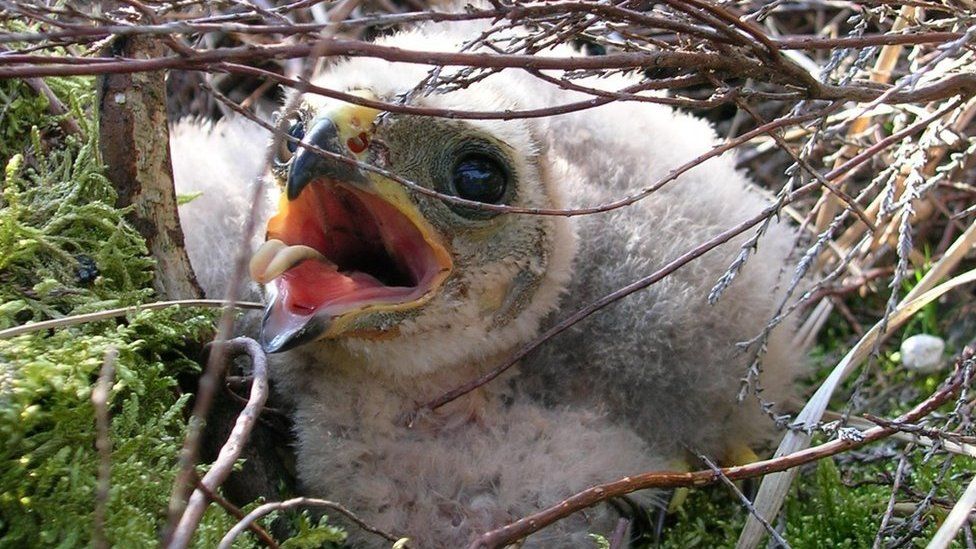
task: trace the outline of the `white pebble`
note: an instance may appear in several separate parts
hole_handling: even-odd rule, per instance
[[[908,338],[901,344],[900,350],[902,363],[907,367],[926,373],[938,370],[943,363],[942,358],[945,347],[945,341],[938,337],[926,334],[919,334]]]

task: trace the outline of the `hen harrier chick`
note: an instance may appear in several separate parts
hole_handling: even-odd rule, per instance
[[[269,173],[281,190],[276,214],[267,222],[267,239],[251,260],[251,277],[265,285],[268,305],[261,332],[278,390],[293,403],[299,477],[304,493],[341,501],[374,525],[410,537],[417,547],[460,547],[480,532],[540,509],[593,484],[652,469],[675,469],[692,451],[730,462],[744,446],[769,437],[770,423],[753,399],[738,405],[735,398],[750,358],[734,345],[759,333],[777,303],[780,268],[793,243],[790,229],[773,225],[749,263],[717,305],[707,304],[706,295],[739,250],[734,240],[581,323],[522,360],[517,370],[405,425],[401,419],[418,406],[490,370],[548,326],[607,293],[648,274],[698,244],[760,211],[766,204],[727,156],[710,160],[633,205],[599,214],[571,217],[500,213],[449,204],[382,176],[284,142]],[[706,122],[657,104],[621,102],[559,116],[512,120],[459,120],[382,112],[309,93],[290,116],[290,134],[316,147],[376,166],[426,188],[481,203],[550,209],[600,205],[642,189],[715,145],[716,137]],[[238,120],[209,129],[186,123],[174,129],[173,154],[179,191],[205,190],[183,210],[189,252],[204,284],[217,293],[228,273],[250,197],[249,182],[258,178],[267,134]],[[590,98],[509,69],[449,93],[406,94],[428,75],[429,67],[356,57],[336,64],[313,80],[317,85],[380,101],[446,109],[492,111],[536,109]],[[586,546],[588,532],[610,532],[616,520],[610,508],[593,508],[528,539],[541,547]],[[787,393],[798,358],[789,345],[789,328],[774,331],[764,363],[764,396],[775,401]],[[380,41],[404,49],[454,51],[477,31],[468,25],[421,27]],[[613,90],[628,85],[623,76],[577,83]],[[357,547],[378,541],[354,537]],[[545,55],[573,55],[561,47]]]

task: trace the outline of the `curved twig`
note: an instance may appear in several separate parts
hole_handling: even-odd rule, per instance
[[[403,539],[399,537],[368,524],[349,509],[338,503],[326,500],[311,498],[299,497],[283,501],[266,503],[256,508],[235,525],[220,541],[217,549],[230,549],[234,540],[254,521],[276,510],[283,510],[298,507],[322,507],[332,510],[341,514],[365,531],[375,534],[391,542],[396,542]],[[410,547],[405,545],[401,546]]]
[[[208,491],[213,492],[226,480],[245,445],[252,429],[263,407],[268,395],[267,357],[259,344],[251,338],[241,337],[221,343],[214,343],[225,347],[225,358],[230,359],[237,355],[245,354],[250,357],[253,370],[250,394],[246,405],[240,413],[226,442],[221,448],[217,458],[200,482]],[[210,501],[204,491],[198,488],[193,492],[167,547],[171,549],[181,549],[187,547]]]

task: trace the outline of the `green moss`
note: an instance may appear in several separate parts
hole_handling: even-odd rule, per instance
[[[281,544],[281,549],[331,549],[341,547],[347,536],[346,532],[339,528],[329,525],[327,516],[323,516],[317,521],[313,520],[307,512],[287,514],[290,521],[290,526],[295,535]],[[269,517],[269,521],[274,519]]]
[[[853,489],[842,484],[840,472],[832,459],[825,459],[820,461],[812,471],[795,484],[794,492],[784,507],[788,523],[784,535],[794,547],[816,547],[851,548],[870,547],[873,542],[890,493],[889,487],[875,484],[866,484]]]
[[[873,543],[891,494],[891,481],[898,464],[897,458],[868,463],[847,460],[842,470],[831,457],[801,471],[785,504],[781,519],[785,525],[782,536],[795,548],[851,548],[870,547]],[[715,548],[734,547],[745,520],[747,512],[729,491],[719,486],[692,491],[677,513],[669,519],[670,525],[664,532],[659,548]],[[885,540],[889,542],[908,532],[910,512],[935,483],[939,482],[935,504],[922,513],[918,523],[921,529],[916,539],[923,541],[931,538],[948,511],[946,504],[956,502],[972,475],[971,466],[963,459],[953,460],[945,476],[941,475],[944,457],[925,460],[925,451],[912,452],[901,484],[911,489],[899,493],[895,512],[889,522],[891,529]]]
[[[5,169],[0,198],[0,299],[5,304],[0,310],[0,328],[30,321],[139,303],[151,296],[152,260],[148,257],[144,240],[124,219],[124,212],[114,207],[116,195],[97,158],[96,131],[89,127],[86,136],[42,137],[43,115],[29,111],[16,116],[40,116],[42,122],[31,126],[29,137],[21,151],[3,159]],[[94,101],[93,92],[87,87],[73,103],[90,107]],[[23,85],[12,81],[0,81],[0,96]],[[60,86],[73,91],[73,86]]]
[[[5,546],[48,546],[71,547],[85,544],[91,535],[97,460],[91,389],[107,350],[114,347],[119,353],[111,397],[112,485],[107,526],[110,541],[123,546],[153,545],[165,509],[185,426],[184,411],[189,395],[178,396],[175,374],[195,369],[197,364],[172,351],[188,339],[201,337],[210,327],[210,318],[176,311],[139,314],[126,325],[58,331],[52,335],[31,335],[0,341],[0,435],[6,441],[0,453],[0,528]]]
[[[666,528],[662,536],[662,542],[657,546],[663,549],[704,548],[733,547],[744,522],[744,510],[724,486],[714,486],[701,489],[691,490],[686,499],[673,516],[669,518],[670,527]]]
[[[831,459],[824,459],[813,468],[803,472],[796,482],[784,508],[786,526],[783,536],[795,548],[841,547],[871,547],[881,514],[887,501],[886,487],[873,485],[851,489],[843,484],[836,466]],[[721,485],[693,491],[672,519],[674,524],[664,532],[661,548],[734,548],[748,513],[733,495]]]
[[[0,547],[77,547],[91,544],[98,460],[91,390],[108,348],[119,353],[109,404],[111,413],[112,471],[106,533],[113,545],[127,547],[155,546],[161,530],[186,424],[188,395],[179,393],[176,376],[197,371],[198,365],[183,355],[188,342],[202,340],[212,331],[213,313],[173,309],[0,340],[0,470]],[[116,195],[101,166],[95,141],[93,80],[85,77],[46,80],[82,128],[83,135],[62,135],[57,118],[47,114],[47,103],[20,81],[0,80],[0,107],[4,122],[0,135],[0,159],[4,168],[0,193],[0,327],[151,301],[152,260],[140,235],[125,220],[125,212],[114,207]],[[218,508],[209,509],[196,537],[197,546],[212,547],[236,520]],[[254,546],[251,540],[243,537],[240,546]]]

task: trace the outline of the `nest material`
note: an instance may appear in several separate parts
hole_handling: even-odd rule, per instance
[[[965,79],[974,73],[972,6],[950,3],[739,3],[733,7],[765,36],[776,38],[780,55],[829,88],[819,88],[803,78],[790,82],[785,64],[756,57],[778,72],[695,71],[690,67],[630,67],[666,89],[677,104],[710,117],[724,135],[739,136],[775,118],[827,105],[830,91],[845,100],[823,117],[753,140],[740,151],[740,163],[780,199],[816,180],[807,168],[826,175],[860,153],[871,152],[860,167],[832,181],[835,187],[806,195],[783,209],[806,228],[800,265],[829,274],[805,300],[824,304],[807,324],[805,335],[822,367],[818,379],[876,322],[894,312],[898,302],[971,226],[976,215],[974,89]],[[7,441],[0,477],[3,543],[80,545],[90,539],[92,502],[96,477],[95,428],[88,393],[108,347],[120,351],[112,403],[113,478],[106,532],[113,543],[152,543],[160,528],[185,421],[186,396],[179,397],[177,375],[195,368],[179,351],[184,340],[201,338],[209,317],[168,312],[0,341],[0,430]],[[48,79],[43,87],[29,79],[0,81],[4,123],[0,155],[6,169],[0,215],[0,321],[4,326],[138,303],[150,299],[151,262],[137,233],[126,223],[96,158],[90,78]],[[897,545],[932,536],[961,494],[971,472],[968,462],[937,442],[928,447],[891,443],[844,454],[811,470],[786,504],[784,536],[798,547],[834,543]],[[551,40],[573,40],[593,55],[645,52],[764,55],[739,37],[663,26],[668,19],[720,32],[721,14],[689,2],[628,6],[628,13],[566,9],[522,18],[537,32],[537,42],[492,45],[506,53],[532,53]],[[869,366],[842,388],[833,409],[893,416],[932,392],[940,376],[902,369],[896,349],[899,339],[921,332],[943,335],[955,352],[973,340],[972,290],[964,287],[927,306],[879,348]],[[202,71],[170,73],[170,115],[223,116],[227,107],[197,84],[202,80],[244,106],[267,111],[282,97],[282,88],[251,73],[206,65]],[[717,492],[699,491],[664,537],[665,545],[730,543],[749,514]],[[89,26],[147,24],[148,13],[131,6],[97,15],[83,7],[12,2],[0,14],[9,33],[55,32],[45,18]],[[282,23],[276,15],[293,15],[289,24],[320,24],[321,10],[224,1],[207,14],[196,2],[146,4],[160,21],[224,20],[243,24]],[[280,45],[293,35],[299,43],[311,43],[309,33],[258,34],[231,30],[178,36],[200,51]],[[428,6],[365,1],[350,16],[366,22],[339,29],[342,39],[369,38],[408,23],[391,15]],[[971,401],[967,395],[950,409],[929,416],[922,427],[965,442],[972,434]],[[67,36],[8,44],[29,54],[38,45],[54,56],[77,54],[97,44],[95,38]],[[236,520],[214,508],[196,532],[198,543],[212,543]],[[258,53],[243,62],[288,79],[301,73],[300,61],[263,58]],[[859,96],[892,84],[905,98],[865,107],[873,99]],[[815,35],[821,40],[846,39],[831,47],[789,48],[790,40]],[[462,86],[488,69],[474,69],[438,86]],[[329,537],[305,519],[298,519],[298,533]],[[869,37],[910,35],[940,39],[872,41]],[[876,145],[915,126],[920,127],[885,148]],[[658,18],[656,27],[631,13]],[[971,258],[963,258],[958,271],[973,267]],[[561,75],[571,84],[576,68]]]

